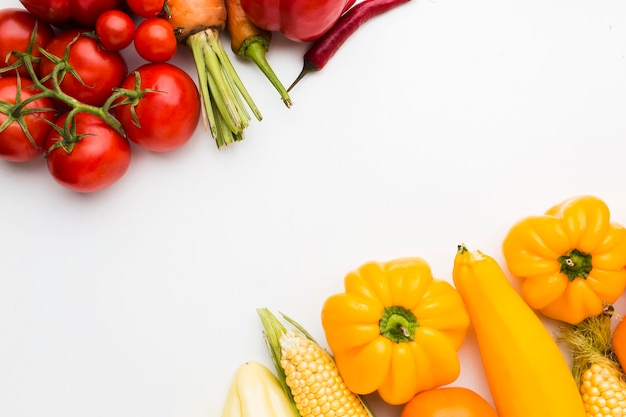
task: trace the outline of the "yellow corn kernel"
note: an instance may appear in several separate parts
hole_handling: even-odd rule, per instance
[[[585,407],[587,417],[626,417],[626,383],[622,378],[618,369],[610,363],[602,364],[594,364],[582,374],[580,389],[581,394]]]
[[[285,371],[287,385],[291,390],[295,404],[302,417],[340,417],[344,416],[357,417],[369,417],[369,413],[357,395],[347,389],[337,370],[334,362],[328,353],[316,343],[293,331],[287,331],[279,340],[282,353],[280,363]]]

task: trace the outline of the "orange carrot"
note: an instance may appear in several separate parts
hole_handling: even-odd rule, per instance
[[[166,0],[165,4],[168,10],[168,18],[173,27],[176,28],[179,41],[184,43],[189,36],[210,28],[214,28],[220,31],[224,29],[226,24],[227,12],[225,5],[224,0]]]
[[[283,101],[287,107],[291,106],[292,102],[287,91],[267,61],[266,56],[271,39],[271,32],[257,27],[247,16],[242,8],[240,0],[225,0],[227,8],[227,16],[226,27],[231,39],[231,47],[234,53],[244,58],[252,60],[266,76],[280,94]]]
[[[191,49],[198,75],[199,87],[203,102],[205,124],[209,126],[212,135],[216,141],[218,148],[243,139],[243,133],[251,117],[244,106],[243,98],[258,120],[262,119],[261,115],[234,68],[220,41],[220,33],[225,29],[227,12],[225,0],[165,0],[167,18],[174,28],[178,41]]]

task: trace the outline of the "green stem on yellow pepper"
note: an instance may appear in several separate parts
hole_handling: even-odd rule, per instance
[[[409,310],[401,306],[387,306],[383,311],[382,316],[379,322],[380,334],[394,342],[399,343],[408,342],[413,340],[416,330],[419,326],[416,316]]]
[[[558,262],[560,265],[560,272],[566,275],[569,281],[571,282],[578,278],[586,279],[591,271],[592,269],[592,256],[577,249],[573,249],[568,253],[558,258]]]

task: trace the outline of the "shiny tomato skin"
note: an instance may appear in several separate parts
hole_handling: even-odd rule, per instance
[[[46,159],[48,170],[57,183],[76,192],[89,193],[104,189],[115,183],[127,172],[131,159],[131,147],[129,142],[101,119],[88,113],[76,113],[76,135],[84,135],[73,147],[70,153],[60,147],[50,148],[62,138],[56,130],[51,130],[45,145],[47,150]],[[68,114],[64,114],[57,119],[56,125],[62,127]]]
[[[69,0],[70,5],[72,12],[73,19],[76,25],[89,28],[94,28],[98,17],[103,13],[109,10],[122,10],[126,4],[126,0]]]
[[[136,28],[134,39],[134,45],[137,52],[141,57],[150,62],[158,63],[165,62],[173,58],[176,53],[178,43],[172,26],[167,20],[156,17],[144,19]]]
[[[12,8],[0,9],[0,43],[0,67],[6,67],[17,61],[16,57],[11,56],[7,62],[5,58],[13,51],[25,52],[28,48],[35,25],[37,25],[37,31],[35,41],[31,50],[31,54],[35,57],[40,57],[41,55],[39,48],[45,46],[54,35],[54,31],[50,25],[24,9]],[[28,76],[26,68],[22,66],[18,70],[20,75],[24,76]],[[33,67],[38,74],[39,64],[34,62]]]
[[[27,105],[26,109],[41,109],[43,110],[24,115],[24,120],[34,143],[31,142],[20,125],[15,120],[0,132],[0,158],[13,162],[27,162],[35,159],[43,154],[45,142],[51,128],[51,124],[56,118],[53,100],[43,97],[35,100]],[[40,91],[32,88],[33,82],[26,78],[20,78],[18,83],[18,77],[14,76],[0,77],[0,100],[12,104],[16,103],[18,85],[20,88],[19,101],[24,101]],[[0,126],[7,120],[7,116],[0,111]]]
[[[133,41],[135,30],[135,25],[133,19],[125,12],[118,10],[108,10],[100,15],[96,22],[95,30],[99,41],[104,48],[114,51],[119,51],[130,45]]]
[[[70,3],[69,0],[20,0],[20,3],[31,13],[49,24],[60,27],[66,26],[71,24],[73,20]]]
[[[127,104],[114,107],[114,114],[122,124],[129,139],[142,147],[155,152],[166,152],[179,148],[189,141],[197,128],[201,110],[199,93],[196,85],[191,77],[181,69],[168,63],[149,63],[143,65],[136,70],[140,77],[142,90],[148,89],[157,90],[153,92],[146,92],[135,108],[139,123],[139,127],[135,124],[131,111],[131,106]],[[133,71],[126,79],[122,88],[133,90],[136,78]]]
[[[146,18],[155,17],[160,14],[163,10],[165,4],[164,0],[127,0],[127,4],[130,9],[134,13],[138,16]]]
[[[103,105],[112,93],[114,88],[119,87],[127,75],[127,64],[120,52],[108,50],[99,45],[97,39],[86,35],[85,29],[66,29],[51,39],[46,46],[46,51],[59,58],[64,56],[66,48],[70,44],[69,62],[81,78],[82,82],[69,72],[66,73],[61,84],[61,89],[67,94],[84,103],[99,106]],[[40,72],[43,78],[52,72],[55,64],[50,60],[44,57],[41,62]],[[45,84],[48,88],[52,88],[52,82],[48,79]]]
[[[94,28],[98,16],[107,10],[116,9],[123,9],[125,6],[125,0],[20,0],[23,6],[33,14],[52,25],[59,27],[81,26],[89,28]]]

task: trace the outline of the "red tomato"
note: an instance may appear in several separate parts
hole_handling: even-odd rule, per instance
[[[20,0],[26,9],[36,16],[49,23],[58,27],[79,26],[90,28],[94,28],[97,19],[99,15],[108,10],[117,9],[123,9],[125,6],[125,0]]]
[[[71,8],[69,0],[20,0],[20,3],[31,13],[49,24],[57,26],[65,26],[71,24],[73,17],[71,12]]]
[[[27,52],[36,23],[37,25],[37,31],[35,41],[29,53],[36,58],[41,56],[39,48],[45,46],[54,35],[53,29],[49,24],[38,18],[24,9],[10,8],[0,10],[0,39],[0,67],[4,68],[17,61],[17,58],[12,56],[6,62],[5,59],[12,51]],[[28,76],[26,68],[22,66],[18,69],[21,76]],[[39,64],[35,63],[33,67],[38,73]]]
[[[98,17],[106,11],[115,9],[120,10],[126,6],[126,0],[69,0],[70,5],[74,21],[75,21],[76,25],[90,28],[94,28]]]
[[[79,76],[80,80],[70,72],[66,72],[61,83],[61,89],[67,94],[84,103],[100,107],[112,93],[113,89],[120,86],[127,74],[127,63],[119,52],[107,50],[101,47],[96,39],[86,35],[82,29],[69,29],[60,33],[50,40],[45,49],[46,51],[59,58],[63,57],[69,45],[69,52],[68,59],[69,63]],[[55,65],[51,60],[44,57],[41,62],[40,72],[42,77],[52,73]],[[46,87],[52,88],[52,83],[49,78],[45,83]]]
[[[137,127],[130,104],[126,104],[114,107],[115,115],[122,124],[129,139],[147,149],[157,152],[165,152],[181,147],[191,138],[197,127],[200,115],[200,96],[196,85],[191,77],[185,72],[177,67],[167,63],[150,63],[139,67],[136,71],[140,76],[142,90],[150,89],[156,91],[146,91],[134,108],[139,123]],[[136,78],[134,71],[126,79],[122,88],[134,90]]]
[[[162,18],[153,17],[144,20],[137,26],[134,39],[134,45],[136,50],[141,57],[148,61],[156,63],[165,62],[171,59],[175,54],[177,50],[177,40],[173,28],[169,22]]]
[[[102,46],[109,50],[118,51],[124,49],[132,43],[135,31],[135,25],[133,20],[127,13],[117,10],[110,10],[101,14],[96,21],[95,31]]]
[[[131,11],[137,15],[146,18],[155,17],[160,14],[163,10],[164,6],[164,0],[127,0],[127,4]]]
[[[120,179],[126,172],[129,166],[131,158],[131,147],[129,142],[99,117],[88,113],[77,113],[74,121],[75,125],[75,135],[71,138],[63,138],[58,131],[52,129],[48,137],[46,144],[47,153],[46,158],[48,169],[53,178],[61,185],[77,192],[86,193],[97,191],[106,188]],[[66,113],[56,120],[56,126],[63,127],[67,117]]]
[[[32,160],[42,155],[46,139],[51,128],[49,122],[54,122],[56,115],[53,101],[49,98],[41,97],[31,102],[24,107],[30,112],[22,115],[24,124],[30,137],[29,138],[20,124],[14,119],[0,131],[0,158],[14,162],[24,162]],[[5,105],[10,104],[20,103],[41,91],[32,88],[33,83],[30,79],[13,76],[0,77],[0,99]],[[11,116],[4,113],[5,107],[0,107],[0,126],[4,125]],[[10,113],[13,109],[13,105],[11,109],[5,109]],[[33,109],[42,109],[34,112]]]

